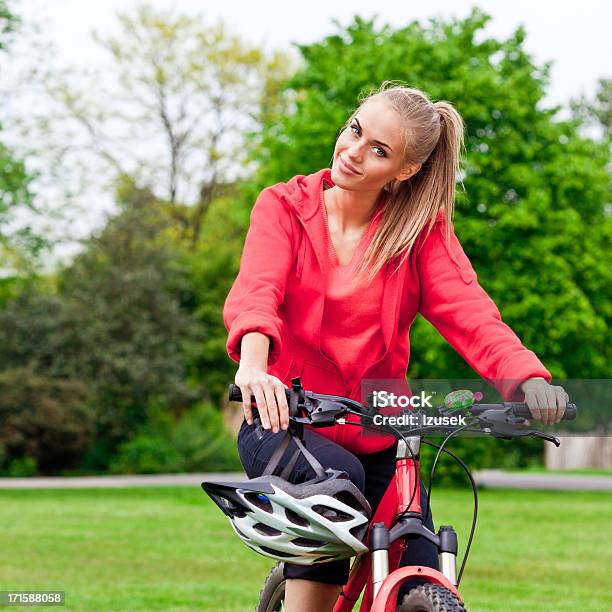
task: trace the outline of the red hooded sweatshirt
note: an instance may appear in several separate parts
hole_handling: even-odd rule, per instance
[[[248,332],[258,331],[270,337],[268,372],[289,385],[292,377],[300,376],[304,388],[315,392],[340,395],[363,401],[360,384],[346,384],[342,363],[335,363],[321,351],[321,327],[325,298],[324,289],[329,268],[328,243],[324,218],[319,213],[324,181],[333,185],[330,168],[305,176],[299,175],[286,182],[267,187],[259,195],[252,210],[238,275],[225,301],[223,316],[228,333],[227,350],[230,357],[239,363],[241,337]],[[384,347],[372,347],[373,360],[364,361],[360,379],[405,380],[409,361],[409,331],[417,313],[421,313],[481,377],[497,389],[506,401],[523,401],[518,385],[530,377],[544,377],[549,383],[553,377],[533,352],[525,348],[514,332],[502,321],[498,308],[477,281],[477,276],[451,227],[451,241],[447,249],[445,238],[445,221],[441,210],[431,230],[424,226],[405,261],[395,273],[399,259],[389,262],[382,300],[381,324]],[[376,435],[351,425],[336,425],[315,430],[353,452],[365,454],[384,450],[396,441],[391,435]]]

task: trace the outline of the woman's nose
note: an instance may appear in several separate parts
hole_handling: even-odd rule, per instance
[[[354,144],[347,149],[347,157],[352,160],[358,163],[361,159],[362,153],[362,146],[359,144]]]

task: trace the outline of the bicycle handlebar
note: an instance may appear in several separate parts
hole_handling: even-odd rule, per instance
[[[534,419],[527,404],[518,402],[506,402],[502,404],[474,404],[470,409],[471,413],[476,416],[487,410],[493,410],[502,408],[506,409],[510,408],[516,417],[528,419]],[[577,408],[575,404],[569,402],[566,407],[562,420],[574,420],[577,415]]]
[[[534,418],[527,404],[518,402],[506,402],[504,403],[491,404],[479,403],[475,404],[469,408],[472,415],[477,416],[488,410],[505,410],[510,409],[517,418],[533,419]],[[304,391],[303,393],[307,396],[322,399],[339,399],[344,400],[344,404],[349,403],[356,408],[359,406],[363,411],[364,406],[349,398],[342,398],[335,396]],[[235,401],[242,402],[242,394],[240,388],[233,383],[229,385],[229,401]],[[571,403],[566,406],[562,420],[574,420],[577,415],[577,408],[575,404]],[[292,389],[290,388],[285,390],[288,403],[292,392]],[[251,395],[251,402],[256,402],[255,396]]]
[[[316,393],[303,390],[299,377],[293,379],[291,388],[285,390],[289,408],[289,428],[292,433],[297,433],[301,439],[303,424],[317,428],[340,424],[353,424],[380,431],[390,433],[399,439],[414,436],[448,434],[449,430],[483,433],[499,438],[506,439],[529,436],[538,437],[560,446],[560,440],[551,434],[526,427],[524,421],[534,418],[529,408],[525,403],[509,402],[498,404],[474,404],[464,409],[474,420],[468,423],[462,422],[459,428],[444,423],[429,424],[431,420],[422,409],[418,411],[404,411],[398,415],[380,415],[387,416],[417,415],[417,422],[413,425],[413,418],[409,416],[410,425],[386,422],[374,423],[375,414],[365,405],[346,397]],[[573,420],[577,416],[577,405],[569,403],[566,407],[562,420]],[[229,401],[242,401],[242,394],[239,387],[230,383],[229,390]],[[356,423],[340,418],[350,413],[360,415],[362,423]],[[439,407],[437,416],[456,416],[461,410],[449,411]],[[255,425],[261,429],[261,422],[256,406],[253,418]],[[255,397],[251,395],[251,402],[256,403]],[[473,429],[474,424],[480,429]]]

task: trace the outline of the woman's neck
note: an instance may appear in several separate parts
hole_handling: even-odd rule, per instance
[[[328,217],[333,216],[336,226],[342,233],[361,228],[367,225],[373,217],[376,210],[380,194],[365,193],[361,194],[351,191],[344,190],[336,186],[330,186],[326,190],[324,182],[324,199]]]

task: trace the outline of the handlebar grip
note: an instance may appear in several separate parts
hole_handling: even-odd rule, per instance
[[[229,386],[228,398],[230,402],[231,401],[241,402],[243,401],[241,389],[236,385],[234,383],[230,383]],[[255,404],[256,400],[255,395],[251,395],[251,402]],[[289,389],[286,389],[285,392],[288,398]]]
[[[523,403],[510,403],[514,413],[517,417],[522,417],[528,419],[532,419],[533,417],[527,405]],[[577,408],[575,404],[567,404],[562,420],[574,420],[577,415]]]
[[[238,386],[233,383],[230,383],[228,397],[230,401],[242,402],[242,394],[241,390]],[[256,411],[253,417],[253,422],[256,426],[259,432],[260,440],[263,432],[261,421],[257,412]],[[255,396],[251,395],[251,401],[255,403]]]
[[[242,394],[241,390],[238,386],[233,383],[229,384],[229,401],[233,401],[242,402]],[[251,396],[252,401],[256,401],[255,400],[254,396]]]

